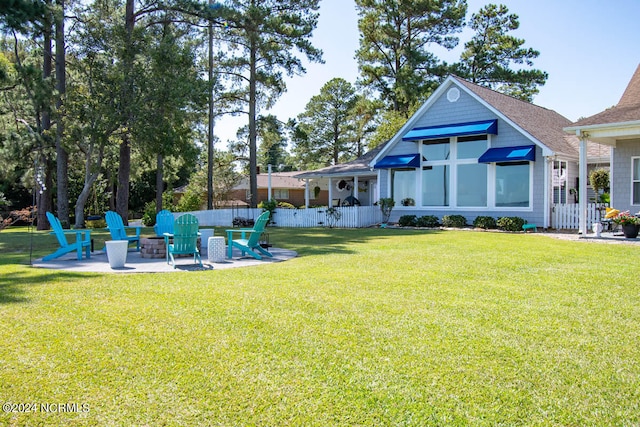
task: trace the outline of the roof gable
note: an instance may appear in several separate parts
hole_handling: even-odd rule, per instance
[[[412,129],[421,116],[453,85],[464,91],[513,127],[531,141],[543,149],[543,155],[561,154],[573,157],[579,156],[577,150],[566,140],[572,138],[564,133],[563,128],[571,124],[571,121],[554,111],[520,100],[472,83],[454,75],[450,75],[408,121],[376,157],[371,164],[373,164],[389,152],[393,146],[402,140],[402,136]]]

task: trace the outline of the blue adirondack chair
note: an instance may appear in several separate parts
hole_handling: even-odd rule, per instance
[[[172,267],[176,268],[174,255],[188,255],[193,254],[194,258],[194,263],[197,261],[202,268],[202,261],[197,246],[197,240],[199,235],[198,231],[199,225],[198,220],[193,214],[185,214],[175,219],[173,227],[174,233],[164,233],[165,243],[167,250],[167,264],[171,260]]]
[[[113,240],[125,240],[129,241],[129,244],[134,243],[136,244],[136,250],[140,251],[140,237],[141,227],[136,227],[124,226],[123,220],[119,214],[113,211],[107,211],[105,217],[109,231]],[[135,229],[135,235],[128,235],[126,229]]]
[[[274,257],[271,253],[264,249],[260,244],[260,238],[269,220],[270,211],[265,211],[256,220],[253,228],[230,229],[226,230],[227,234],[228,248],[228,258],[232,258],[233,251],[233,247],[239,248],[243,256],[247,253],[260,261],[262,258],[261,254],[270,257]],[[233,239],[233,234],[238,232],[242,234],[240,239]]]
[[[85,250],[87,259],[90,258],[90,251],[91,241],[90,234],[91,230],[87,229],[81,230],[64,230],[58,218],[49,212],[45,213],[53,230],[50,234],[55,234],[59,244],[60,248],[53,253],[43,257],[43,262],[57,258],[70,252],[76,251],[78,260],[82,260],[82,251]],[[66,237],[67,234],[75,234],[76,238],[75,242],[69,243]]]
[[[156,223],[154,226],[154,230],[157,236],[162,237],[166,233],[173,234],[174,216],[170,211],[166,210],[162,210],[156,214]]]

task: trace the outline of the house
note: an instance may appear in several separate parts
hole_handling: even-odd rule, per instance
[[[611,147],[610,164],[610,205],[621,211],[628,210],[632,213],[640,212],[640,64],[632,77],[617,105],[600,113],[580,120],[566,127],[565,131],[574,135],[580,140],[579,152],[581,164],[585,164],[591,142],[595,142]],[[579,176],[580,222],[580,230],[584,236],[587,232],[586,210],[587,194],[586,184],[588,173],[587,168],[580,168]]]
[[[304,205],[327,205],[328,201],[328,195],[327,184],[322,182],[312,182],[308,197],[308,203],[305,203],[305,183],[294,176],[304,172],[297,171],[295,172],[287,172],[257,173],[258,203],[268,200],[271,198],[281,202],[287,202],[297,207]],[[248,178],[244,178],[240,183],[233,188],[230,197],[237,205],[244,205],[250,198],[250,187]],[[269,198],[269,190],[271,190],[271,195]]]
[[[518,216],[545,228],[552,226],[552,206],[556,203],[575,203],[571,190],[577,186],[579,151],[580,142],[578,136],[565,133],[563,129],[571,125],[571,121],[555,112],[502,94],[452,75],[448,77],[390,141],[354,161],[297,175],[301,179],[328,179],[329,200],[335,200],[341,183],[346,181],[349,194],[368,204],[389,196],[396,201],[391,220],[397,220],[400,215],[464,215],[470,224],[478,216]],[[593,143],[591,161],[608,164],[608,148]]]

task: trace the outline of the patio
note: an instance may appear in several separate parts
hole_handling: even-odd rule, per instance
[[[240,251],[234,249],[233,259],[226,259],[222,262],[208,262],[206,255],[202,255],[203,268],[194,263],[192,256],[177,258],[175,269],[166,262],[165,258],[143,258],[141,253],[132,249],[128,250],[125,266],[121,268],[111,269],[105,252],[100,250],[92,251],[90,259],[77,260],[75,252],[47,262],[37,258],[33,263],[32,267],[80,272],[117,273],[159,273],[212,270],[255,266],[281,262],[298,256],[295,251],[277,248],[270,248],[273,258],[264,257],[261,261],[249,256],[241,257]]]

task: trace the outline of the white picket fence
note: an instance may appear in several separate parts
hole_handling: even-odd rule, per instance
[[[273,223],[269,226],[306,228],[313,227],[360,228],[379,224],[382,220],[382,215],[379,206],[357,206],[353,207],[342,207],[336,208],[341,218],[337,219],[327,214],[327,208],[287,209],[276,209],[272,219]],[[253,219],[257,218],[263,210],[260,209],[234,209],[220,209],[189,212],[197,217],[201,226],[217,226],[232,227],[234,217]]]
[[[579,204],[554,204],[552,208],[552,227],[556,229],[579,229]],[[599,223],[604,216],[605,209],[603,204],[588,203],[587,208],[587,228],[590,229],[594,223]]]

